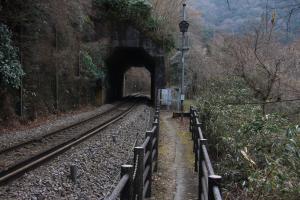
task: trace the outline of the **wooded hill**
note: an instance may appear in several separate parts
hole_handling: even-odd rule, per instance
[[[279,31],[284,32],[288,31],[290,39],[294,38],[295,36],[300,34],[300,13],[296,11],[300,9],[300,1],[288,0],[284,1],[280,0],[211,0],[201,0],[193,2],[196,9],[200,10],[203,14],[203,23],[210,29],[224,31],[237,34],[242,32],[245,33],[249,27],[255,24],[260,22],[262,17],[266,17],[271,18],[274,16],[276,19],[276,29]]]

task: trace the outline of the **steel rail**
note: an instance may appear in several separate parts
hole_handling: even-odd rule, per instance
[[[107,127],[123,118],[133,110],[137,104],[138,103],[136,103],[132,105],[127,109],[112,119],[109,120],[94,128],[93,129],[86,132],[77,137],[71,139],[47,150],[34,156],[7,169],[1,172],[0,173],[0,185],[2,185],[26,172],[31,170],[35,168],[54,157],[63,153],[67,150],[76,145],[91,137]]]
[[[87,123],[104,115],[120,107],[126,103],[127,103],[126,99],[124,102],[119,103],[111,108],[103,112],[89,118],[83,120],[79,122],[76,122],[72,124],[59,129],[51,132],[42,136],[34,138],[30,140],[23,142],[20,143],[10,147],[5,148],[0,150],[0,155],[3,154],[13,151],[19,148],[21,148],[32,143],[40,142],[41,141],[47,138],[55,135],[67,130],[81,125],[85,123]]]

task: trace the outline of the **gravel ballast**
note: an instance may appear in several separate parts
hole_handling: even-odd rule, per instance
[[[132,149],[137,138],[140,145],[145,137],[145,131],[149,128],[152,121],[152,116],[153,112],[152,108],[145,105],[138,105],[132,112],[115,124],[109,127],[100,133],[73,148],[42,166],[26,174],[18,179],[7,185],[0,187],[0,199],[102,199],[112,190],[119,180],[120,176],[120,165],[125,164],[132,163],[133,152]],[[70,166],[76,166],[78,173],[77,183],[74,183],[70,177]]]
[[[28,140],[39,137],[53,131],[58,130],[66,126],[68,126],[83,120],[104,112],[112,108],[115,104],[114,105],[110,104],[106,104],[102,106],[87,112],[83,112],[78,114],[72,114],[65,116],[61,116],[57,117],[57,119],[49,121],[37,127],[29,129],[18,131],[8,132],[4,132],[0,133],[0,150]]]

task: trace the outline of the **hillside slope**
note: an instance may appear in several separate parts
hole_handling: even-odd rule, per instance
[[[300,34],[300,15],[299,8],[295,10],[289,22],[289,12],[294,8],[300,7],[300,2],[288,0],[287,1],[275,0],[250,0],[229,0],[229,7],[226,0],[199,0],[197,1],[193,1],[194,7],[202,12],[205,24],[216,30],[224,30],[228,32],[243,32],[245,28],[254,23],[261,21],[261,16],[265,17],[266,10],[266,6],[269,20],[274,12],[276,14],[277,22],[277,28],[285,31],[288,27],[293,34]],[[289,27],[286,26],[288,22]]]

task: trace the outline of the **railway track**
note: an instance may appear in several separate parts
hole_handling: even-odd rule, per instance
[[[37,142],[42,140],[48,137],[50,137],[56,134],[66,130],[66,131],[81,125],[82,124],[87,123],[100,117],[106,114],[111,112],[115,109],[125,104],[126,102],[126,98],[124,101],[117,104],[111,108],[103,112],[96,115],[83,120],[79,122],[77,122],[54,131],[52,131],[49,133],[32,139],[27,141],[21,142],[15,145],[0,149],[0,155],[2,155],[6,153],[8,153],[14,150],[25,146],[35,141]],[[130,98],[129,96],[127,99]]]
[[[100,114],[72,125],[50,133],[38,138],[18,144],[12,147],[0,151],[0,185],[6,184],[8,181],[12,180],[33,169],[45,162],[87,139],[98,133],[110,125],[121,119],[131,112],[135,106],[139,103],[139,99],[132,102],[126,101],[119,104],[113,108]]]

